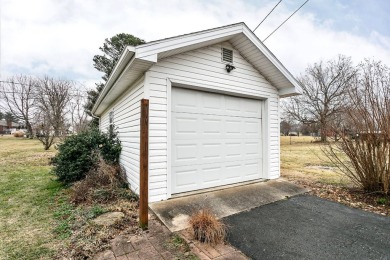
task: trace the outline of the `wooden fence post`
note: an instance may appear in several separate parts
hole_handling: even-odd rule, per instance
[[[149,139],[148,141],[149,133],[149,100],[145,99],[141,99],[141,108],[140,131],[140,187],[139,210],[139,224],[142,229],[146,229],[148,226],[148,157],[149,159],[148,152],[148,147]]]

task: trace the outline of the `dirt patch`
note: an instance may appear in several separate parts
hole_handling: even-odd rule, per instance
[[[390,216],[390,196],[381,194],[371,193],[367,193],[360,189],[355,187],[346,187],[328,184],[326,184],[304,180],[291,179],[289,180],[297,184],[305,187],[311,189],[309,194],[333,201],[341,203],[354,208],[357,208],[385,216]]]
[[[337,170],[337,168],[329,166],[317,165],[307,165],[309,166],[305,166],[305,168],[310,169],[322,170],[336,172]]]
[[[125,217],[124,213],[120,212],[109,212],[101,215],[92,220],[93,223],[98,225],[105,226],[110,226],[120,221]]]
[[[96,208],[90,207],[84,207],[80,206],[72,209],[67,217],[70,221],[68,222],[70,238],[70,243],[66,245],[58,252],[57,257],[59,259],[85,259],[92,258],[97,253],[106,250],[110,248],[110,240],[119,235],[124,234],[136,234],[142,231],[138,226],[137,215],[138,217],[137,206],[137,202],[131,202],[124,200],[120,200],[110,205],[99,205],[100,212],[116,212],[120,212],[121,218],[116,219],[112,225],[101,225],[94,223]],[[103,215],[108,213],[103,213]]]

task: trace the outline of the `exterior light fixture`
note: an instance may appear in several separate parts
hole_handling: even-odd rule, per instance
[[[234,67],[236,66],[234,66],[230,64],[226,64],[226,68],[225,66],[227,72],[229,73],[236,68]]]

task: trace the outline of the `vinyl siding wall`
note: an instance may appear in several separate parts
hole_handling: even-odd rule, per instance
[[[168,99],[167,80],[185,82],[189,85],[203,86],[224,92],[263,97],[267,106],[268,113],[263,116],[263,124],[269,123],[267,129],[262,128],[267,133],[268,147],[264,151],[264,158],[269,158],[268,171],[263,173],[264,178],[272,179],[280,176],[279,127],[279,98],[277,89],[274,87],[235,50],[233,55],[235,70],[227,74],[225,68],[225,62],[221,61],[221,47],[234,48],[227,42],[210,46],[164,58],[150,68],[146,74],[145,85],[146,98],[150,99],[149,168],[149,197],[151,202],[167,199],[170,193],[168,181],[168,112]]]
[[[133,191],[139,194],[139,177],[140,133],[140,101],[144,96],[144,79],[141,79],[132,86],[113,104],[104,112],[100,118],[100,130],[104,132],[108,130],[109,124],[109,113],[114,110],[114,124],[118,132],[118,136],[121,142],[122,148],[120,159],[120,164],[124,167],[130,187]]]

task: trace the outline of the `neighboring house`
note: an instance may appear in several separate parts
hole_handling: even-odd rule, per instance
[[[150,103],[149,112],[149,202],[165,200],[177,195],[187,192],[264,179],[274,179],[280,176],[279,120],[280,116],[280,98],[299,94],[299,85],[296,80],[244,23],[240,23],[151,42],[135,47],[130,46],[125,49],[100,95],[92,111],[96,116],[100,117],[100,129],[106,131],[110,124],[114,124],[119,134],[122,146],[120,161],[126,171],[131,188],[139,194],[140,120],[140,99],[148,99]]]
[[[5,120],[0,120],[0,134],[10,134],[12,130],[20,127],[20,124],[12,122],[8,122]]]

